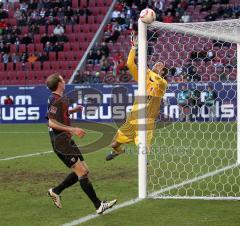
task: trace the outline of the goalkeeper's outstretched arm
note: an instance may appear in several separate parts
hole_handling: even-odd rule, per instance
[[[129,70],[133,77],[135,81],[138,81],[138,71],[137,66],[135,62],[136,51],[137,47],[137,43],[136,38],[134,33],[132,33],[131,36],[131,49],[128,56],[127,65]]]
[[[138,71],[137,66],[135,62],[135,60],[136,50],[132,48],[131,49],[128,56],[127,65],[128,68],[135,81],[138,81]]]

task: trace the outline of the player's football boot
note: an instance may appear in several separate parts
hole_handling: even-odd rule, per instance
[[[115,199],[111,201],[102,201],[100,207],[96,210],[97,214],[101,214],[108,209],[112,208],[117,202],[117,200]]]
[[[48,194],[52,199],[53,201],[55,206],[59,208],[62,208],[61,199],[61,197],[57,194],[53,192],[53,188],[51,188],[48,190]]]
[[[119,156],[119,154],[113,151],[111,152],[109,152],[111,153],[106,156],[106,161],[109,161],[113,159],[118,156]]]

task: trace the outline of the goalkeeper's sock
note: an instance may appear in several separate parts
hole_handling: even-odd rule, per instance
[[[82,189],[92,202],[97,210],[100,207],[101,203],[101,202],[97,196],[93,187],[87,176],[82,176],[84,177],[79,177],[80,185]]]
[[[125,153],[125,150],[121,148],[121,146],[117,147],[112,148],[115,150],[111,153],[119,154],[118,155]]]
[[[63,190],[71,186],[77,182],[78,180],[78,176],[73,172],[71,173],[65,178],[63,182],[58,185],[57,187],[53,188],[53,192],[59,195]]]

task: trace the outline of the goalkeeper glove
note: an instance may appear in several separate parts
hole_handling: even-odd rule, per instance
[[[134,31],[132,31],[131,34],[131,48],[133,49],[137,49],[137,39]]]

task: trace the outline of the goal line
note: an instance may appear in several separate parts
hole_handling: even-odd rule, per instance
[[[231,197],[233,196],[226,197],[216,196],[218,197],[212,196],[170,196],[162,194],[162,193],[181,187],[185,186],[185,185],[193,183],[221,173],[230,169],[232,169],[239,166],[240,164],[236,163],[222,168],[215,171],[211,172],[205,174],[194,178],[189,180],[184,181],[178,184],[173,185],[162,189],[158,191],[152,193],[148,196],[149,198],[173,199],[194,199],[213,200],[240,200],[240,197]]]
[[[183,197],[180,197],[160,196],[161,193],[172,190],[172,189],[186,185],[190,183],[196,182],[200,180],[208,178],[208,177],[216,175],[223,172],[224,171],[237,167],[240,165],[236,163],[225,167],[221,169],[203,175],[183,182],[172,186],[167,187],[158,191],[148,194],[148,198],[152,199],[194,199],[197,197],[190,197],[192,198],[181,196]],[[80,218],[68,223],[63,224],[62,226],[72,226],[79,225],[95,218],[100,217],[100,215],[96,214],[90,214],[88,215]],[[123,203],[120,204],[107,211],[105,214],[108,214],[116,210],[132,205],[144,200],[145,199],[135,198],[137,199],[132,199]],[[200,197],[197,199],[210,200],[240,200],[236,198],[238,197],[228,197],[223,197],[220,199],[221,197]]]

